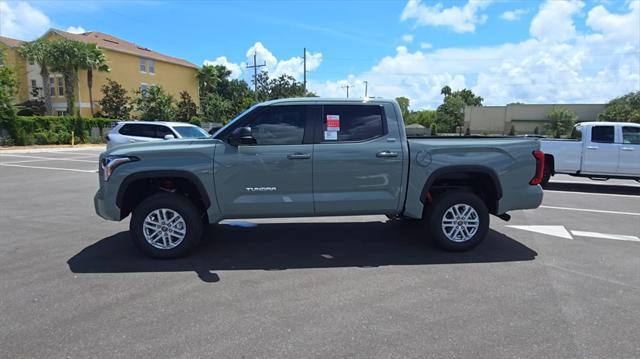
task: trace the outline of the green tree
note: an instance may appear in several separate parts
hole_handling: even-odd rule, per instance
[[[410,108],[410,100],[406,97],[397,97],[396,100],[400,108],[402,116],[406,124],[408,124],[410,113],[409,106]]]
[[[33,62],[40,67],[40,74],[43,85],[43,91],[46,114],[52,114],[52,104],[51,95],[49,90],[50,86],[50,77],[49,68],[51,60],[51,50],[50,43],[45,40],[40,39],[32,42],[26,42],[22,44],[18,51],[28,61]]]
[[[566,108],[554,106],[552,110],[549,113],[547,117],[549,121],[544,126],[546,133],[550,135],[555,138],[559,138],[566,135],[570,134],[573,127],[577,119],[576,113]]]
[[[16,139],[16,113],[14,107],[12,106],[13,98],[17,91],[18,87],[18,82],[12,69],[7,66],[0,66],[0,128],[6,128],[12,138]]]
[[[185,122],[189,122],[197,113],[197,107],[195,103],[192,99],[189,93],[183,90],[180,94],[180,101],[177,103],[176,114],[175,116],[177,120]]]
[[[224,98],[218,93],[209,93],[203,100],[201,103],[201,111],[204,117],[209,120],[215,122],[220,122],[225,124],[231,119],[235,116],[232,103],[228,100]]]
[[[102,109],[101,111],[106,117],[114,119],[126,119],[130,118],[130,113],[132,109],[131,103],[131,99],[128,95],[126,90],[117,82],[107,78],[107,83],[100,88],[103,96],[99,103]]]
[[[153,86],[144,90],[135,92],[136,96],[134,100],[135,109],[140,113],[140,120],[157,121],[169,121],[174,119],[175,113],[174,99],[171,95],[167,94],[161,86]]]
[[[79,42],[66,39],[60,39],[49,43],[50,49],[50,63],[52,71],[61,73],[65,84],[67,108],[67,113],[71,115],[76,114],[75,107],[76,89],[78,82],[78,70],[87,68],[86,47],[84,43]]]
[[[93,117],[94,111],[92,88],[93,84],[93,71],[108,72],[110,71],[106,57],[100,48],[96,44],[88,43],[84,45],[84,52],[83,56],[84,60],[80,64],[80,69],[87,69],[87,81],[91,114]]]
[[[464,110],[465,106],[482,106],[483,98],[474,94],[471,90],[465,89],[458,91],[452,92],[448,85],[442,88],[441,92],[444,96],[444,102],[437,109],[436,121],[438,124],[438,128],[448,132],[455,132],[457,126],[462,126],[464,119]]]
[[[635,91],[614,99],[609,102],[605,107],[604,111],[599,116],[600,119],[606,121],[610,121],[633,122],[640,123],[640,91]]]

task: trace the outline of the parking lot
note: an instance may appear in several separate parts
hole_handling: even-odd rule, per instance
[[[555,176],[546,191],[542,208],[513,213],[510,223],[493,217],[490,234],[480,246],[468,253],[445,253],[434,248],[421,234],[420,224],[388,220],[383,215],[339,218],[233,221],[210,227],[198,252],[185,259],[161,261],[143,257],[128,240],[128,219],[120,223],[105,221],[95,215],[92,201],[97,183],[97,157],[101,148],[0,152],[0,357],[231,357],[359,357],[468,357],[483,358],[598,357],[639,358],[640,350],[640,182],[616,180],[600,182],[566,176]]]

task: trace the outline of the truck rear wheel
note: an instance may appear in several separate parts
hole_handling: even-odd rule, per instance
[[[478,245],[485,238],[489,225],[489,215],[487,207],[483,201],[476,195],[470,192],[445,192],[434,198],[434,200],[427,209],[425,218],[426,223],[429,227],[429,232],[436,244],[445,250],[450,251],[466,251]]]
[[[170,193],[158,193],[147,198],[134,209],[130,223],[130,234],[137,247],[147,255],[156,258],[176,258],[184,255],[196,246],[202,237],[203,225],[198,209],[187,199],[181,195]]]

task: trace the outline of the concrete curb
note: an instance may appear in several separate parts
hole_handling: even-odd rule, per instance
[[[34,148],[35,147],[16,147],[8,148],[4,149],[0,148],[0,154],[21,153],[30,153],[53,152],[69,152],[89,150],[98,150],[102,151],[106,150],[106,145],[89,145],[87,146],[84,145],[80,146],[56,146],[46,147],[46,146]]]

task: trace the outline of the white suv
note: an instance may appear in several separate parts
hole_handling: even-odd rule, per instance
[[[130,143],[145,142],[174,139],[197,138],[207,138],[211,136],[203,129],[197,126],[185,123],[177,122],[158,122],[136,121],[124,121],[117,124],[109,133],[106,137],[107,143],[107,149],[117,146]]]

